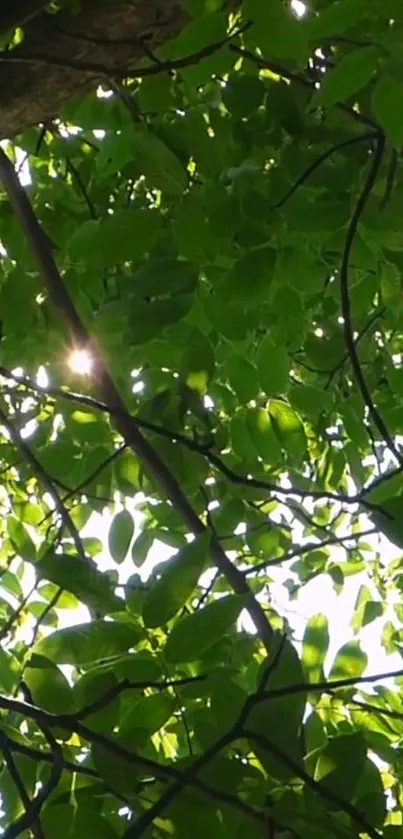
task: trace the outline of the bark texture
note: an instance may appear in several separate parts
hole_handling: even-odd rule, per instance
[[[85,93],[107,76],[100,70],[91,70],[87,65],[97,65],[101,68],[116,68],[117,76],[131,62],[144,58],[145,48],[152,51],[181,30],[187,19],[179,0],[133,0],[127,3],[120,0],[81,0],[79,12],[65,10],[52,15],[43,10],[43,0],[24,0],[13,4],[8,0],[6,13],[0,12],[0,33],[15,25],[23,25],[24,38],[18,47],[0,52],[0,138],[12,138],[25,129],[54,118],[66,102]]]

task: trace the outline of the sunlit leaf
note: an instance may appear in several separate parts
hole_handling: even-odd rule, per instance
[[[162,569],[161,574],[149,589],[143,605],[143,619],[146,626],[153,627],[162,625],[171,619],[187,602],[194,590],[201,574],[206,564],[209,538],[207,533],[184,546],[174,558],[168,561]]]
[[[357,641],[351,641],[342,646],[339,650],[332,664],[328,678],[330,680],[347,679],[353,676],[360,677],[366,668],[368,660],[367,656]]]
[[[191,661],[196,660],[234,625],[242,609],[245,605],[245,597],[237,595],[228,595],[209,604],[190,615],[181,618],[175,625],[169,634],[165,649],[166,659],[171,663]]]
[[[112,557],[116,563],[120,563],[124,561],[134,534],[134,522],[132,514],[127,510],[122,510],[115,515],[112,521],[109,529],[108,540],[109,549]]]
[[[139,639],[139,633],[132,624],[96,620],[90,623],[59,629],[41,640],[34,649],[37,653],[47,657],[58,664],[72,664],[77,665],[97,662],[120,654],[135,646]]]
[[[329,630],[326,615],[318,613],[310,618],[305,629],[303,640],[302,653],[302,661],[304,669],[310,681],[314,682],[319,681],[323,678],[323,668],[329,645]]]
[[[332,738],[321,751],[316,763],[314,778],[326,789],[338,796],[348,800],[353,796],[360,776],[364,768],[367,748],[363,735],[359,732],[353,733]]]

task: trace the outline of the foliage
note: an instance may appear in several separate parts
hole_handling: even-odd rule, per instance
[[[267,837],[284,830],[293,838],[401,836],[403,704],[391,681],[387,688],[362,649],[362,629],[381,617],[383,647],[388,654],[402,647],[402,559],[383,556],[374,533],[403,548],[403,409],[403,264],[401,144],[403,6],[395,0],[312,0],[301,18],[282,0],[247,0],[225,12],[216,0],[185,0],[188,24],[120,82],[106,78],[101,88],[66,104],[55,118],[12,138],[1,153],[0,264],[1,585],[0,724],[2,828],[6,837],[123,837]],[[359,591],[349,639],[329,661],[329,627],[323,606],[309,619],[301,642],[271,597],[277,566],[292,599],[314,578],[329,575],[342,601],[346,577],[367,571]],[[90,353],[92,372],[82,377],[68,369],[71,351]],[[148,568],[165,544],[173,556]]]

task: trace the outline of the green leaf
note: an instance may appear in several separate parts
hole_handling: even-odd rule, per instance
[[[180,292],[192,292],[196,289],[198,280],[198,270],[196,266],[187,260],[180,260],[171,258],[150,259],[133,274],[131,279],[133,292],[141,297],[147,296],[154,297],[165,297]]]
[[[119,491],[125,494],[133,494],[135,490],[139,489],[139,466],[137,461],[132,452],[125,448],[114,461],[114,474],[117,487]]]
[[[71,664],[77,666],[98,662],[125,652],[138,643],[140,633],[133,625],[107,621],[95,620],[90,623],[77,625],[60,629],[42,639],[35,645],[34,650],[37,654],[45,656],[58,664]]]
[[[9,516],[7,519],[7,526],[9,537],[15,551],[22,559],[30,562],[34,562],[36,558],[36,549],[33,541],[24,525],[13,516]]]
[[[116,689],[118,685],[118,680],[112,670],[93,669],[88,672],[81,675],[79,679],[75,682],[73,689],[74,710],[77,712],[108,695],[112,691]],[[113,698],[96,712],[86,715],[85,722],[91,729],[108,734],[113,730],[119,719],[120,703],[120,695]]]
[[[375,506],[380,504],[385,501],[398,496],[403,486],[402,477],[401,473],[391,469],[384,472],[382,482],[378,483],[364,495],[365,500]],[[396,381],[395,374],[399,374],[400,370],[396,368],[389,372],[387,376],[391,376],[391,385],[400,393],[396,385]]]
[[[33,653],[30,658],[24,670],[24,681],[31,692],[34,704],[35,704],[53,713],[68,713],[72,711],[72,690],[66,678],[56,665],[47,657]]]
[[[140,170],[151,185],[171,195],[181,195],[188,185],[188,174],[184,165],[176,155],[157,134],[150,131],[138,131],[135,136],[133,153]]]
[[[203,263],[207,261],[216,248],[210,229],[205,210],[198,195],[186,194],[182,198],[181,203],[176,207],[172,223],[172,232],[179,254],[187,259]]]
[[[377,528],[394,544],[403,549],[403,496],[399,495],[384,500],[379,504],[378,508],[371,511],[370,518]]]
[[[95,808],[81,801],[78,808],[77,803],[69,804],[57,801],[45,807],[41,817],[41,823],[46,837],[56,837],[63,824],[63,836],[67,839],[85,839],[93,834],[100,839],[117,839],[119,834],[114,830],[109,819]]]
[[[368,661],[367,656],[361,648],[358,641],[350,641],[340,648],[333,662],[328,678],[329,681],[353,677],[360,677],[366,669]]]
[[[262,104],[265,93],[265,87],[261,79],[255,76],[238,73],[228,80],[222,92],[222,99],[226,107],[235,117],[240,118],[246,117],[258,108]]]
[[[142,344],[161,335],[165,329],[181,321],[192,306],[193,298],[191,294],[180,293],[169,298],[148,300],[139,300],[133,297],[129,301],[129,327],[127,335],[128,342],[132,344]]]
[[[133,542],[131,552],[131,557],[135,566],[140,567],[145,561],[156,537],[153,530],[143,530]]]
[[[351,801],[358,783],[361,774],[364,769],[367,751],[367,747],[362,733],[358,731],[350,734],[334,737],[328,742],[321,752],[316,763],[314,777],[323,787],[344,800]]]
[[[335,36],[340,35],[360,22],[367,9],[366,0],[335,0],[331,5],[321,8],[309,22],[309,32],[312,38],[321,40],[329,36]]]
[[[183,356],[181,369],[182,375],[188,387],[202,394],[206,392],[210,380],[213,375],[215,367],[215,356],[213,348],[207,337],[199,331],[195,331],[191,338]]]
[[[49,551],[35,566],[39,577],[48,580],[61,588],[74,594],[77,599],[88,606],[104,614],[119,610],[124,602],[114,592],[115,586],[108,575],[98,570],[95,564],[89,558],[87,562],[78,557],[65,554],[55,554]]]
[[[141,257],[151,249],[158,235],[161,219],[158,213],[152,210],[131,209],[117,211],[111,215],[107,216],[101,221],[88,220],[76,229],[68,244],[68,255],[73,264],[79,265],[83,263],[98,268],[107,268]]]
[[[312,682],[317,682],[323,679],[323,668],[329,645],[329,637],[328,622],[325,614],[316,614],[309,619],[305,629],[302,646],[302,663],[308,679]]]
[[[359,777],[355,790],[353,802],[359,811],[365,813],[367,818],[371,824],[376,827],[382,827],[387,813],[386,804],[386,794],[379,769],[370,758],[366,758],[364,765]]]
[[[380,287],[382,296],[382,300],[384,304],[391,307],[396,306],[400,308],[402,289],[401,275],[397,266],[392,262],[385,261],[382,265],[380,280]]]
[[[259,709],[259,713],[254,718],[252,726],[248,726],[247,730],[253,730],[253,733],[263,740],[249,738],[250,745],[264,768],[272,779],[287,781],[294,777],[298,777],[298,770],[303,768],[303,754],[298,734],[294,727],[288,725],[288,717],[279,710],[274,718],[269,707],[268,701]]]
[[[237,595],[226,595],[190,615],[185,616],[178,621],[170,632],[165,648],[166,659],[171,663],[177,663],[197,660],[207,650],[221,638],[235,623],[245,605],[245,597]]]
[[[248,461],[251,459],[255,462],[257,453],[252,441],[252,436],[248,428],[247,417],[238,414],[231,418],[230,427],[231,443],[232,449],[235,455],[242,460]]]
[[[131,653],[121,656],[113,666],[113,671],[119,680],[127,679],[131,682],[152,683],[156,681],[161,681],[163,676],[162,669],[162,663],[149,652],[140,652],[138,653]]]
[[[183,547],[176,556],[166,562],[162,568],[160,576],[149,588],[143,605],[143,619],[146,626],[152,628],[164,625],[184,606],[191,596],[206,565],[209,540],[209,535],[205,533]]]
[[[227,17],[220,8],[216,10],[215,4],[211,3],[203,14],[204,10],[195,19],[183,27],[173,44],[173,58],[179,58],[191,56],[200,51],[208,48],[225,40],[227,36]],[[224,48],[212,50],[208,57],[202,58],[180,71],[186,81],[195,86],[211,78],[212,73],[223,75],[233,63],[233,59]]]
[[[227,362],[228,377],[230,384],[241,403],[246,403],[254,399],[259,391],[259,381],[256,368],[243,356],[232,352]]]
[[[299,416],[290,405],[283,401],[271,399],[269,403],[269,412],[273,425],[274,429],[283,448],[291,455],[300,456],[306,451],[307,443],[304,427]]]
[[[273,638],[271,656],[263,660],[257,678],[259,684],[264,683],[269,699],[261,705],[265,707],[264,716],[266,716],[269,712],[275,714],[277,710],[281,710],[287,717],[288,723],[298,729],[303,717],[306,703],[306,696],[303,691],[287,694],[287,688],[297,684],[302,685],[305,681],[302,663],[294,646],[289,640],[277,631]],[[259,703],[251,714],[251,720],[260,718]],[[271,691],[278,691],[285,692],[279,697],[270,696]]]
[[[303,718],[307,695],[303,692],[286,693],[288,688],[305,682],[302,665],[295,648],[285,636],[278,633],[273,636],[272,653],[270,657],[262,662],[258,675],[258,685],[266,689],[268,698],[254,705],[246,722],[247,730],[262,736],[268,741],[267,745],[251,738],[252,747],[263,766],[272,777],[279,779],[288,779],[297,775],[297,767],[302,766],[302,752],[299,737],[299,728]],[[281,692],[279,697],[270,694],[278,690]],[[278,756],[276,749],[284,756],[284,761]],[[275,752],[271,752],[269,743],[274,746]],[[287,761],[292,761],[292,765]]]
[[[298,385],[290,389],[288,396],[291,403],[297,410],[310,416],[315,417],[323,411],[327,411],[331,408],[332,400],[331,393],[312,385],[303,384],[305,385]]]
[[[166,75],[158,74],[158,75],[146,77],[142,79],[140,87],[137,93],[137,97],[140,107],[143,111],[157,113],[164,113],[166,109],[170,107],[172,100],[172,81],[168,74]]]
[[[257,453],[265,462],[271,465],[278,462],[281,453],[277,435],[276,435],[270,415],[268,411],[262,408],[251,408],[248,412],[246,417],[247,425],[251,438]]]
[[[13,754],[14,776],[9,772],[5,763],[3,763],[3,768],[0,775],[1,792],[2,800],[2,810],[5,815],[7,822],[7,827],[11,824],[26,811],[18,790],[15,784],[15,776],[17,775],[21,784],[28,796],[33,797],[36,784],[36,767],[34,762],[29,758],[23,755]]]
[[[91,748],[91,758],[95,769],[99,775],[106,783],[109,789],[116,792],[118,796],[123,796],[129,800],[136,800],[138,793],[139,774],[134,766],[118,756],[111,750],[103,747],[97,743],[92,743]],[[127,748],[127,741],[118,739],[118,744]],[[87,833],[88,836],[92,835]]]
[[[274,248],[270,247],[264,247],[246,253],[237,260],[228,279],[227,287],[227,291],[229,299],[243,302],[248,301],[254,298],[258,301],[265,298],[274,275],[276,259],[276,252]]]
[[[131,740],[135,737],[137,745],[145,744],[150,736],[165,726],[172,716],[177,706],[177,702],[174,696],[162,693],[154,693],[132,702],[127,710],[127,713],[122,714],[119,726],[120,736]]]
[[[403,82],[399,81],[396,77],[388,73],[384,73],[380,78],[375,87],[372,97],[372,106],[374,117],[383,129],[391,143],[396,147],[400,146],[403,141],[403,126],[400,118],[400,114],[403,107]]]
[[[359,590],[355,604],[353,617],[351,621],[351,625],[355,632],[372,622],[374,620],[382,615],[384,610],[382,602],[373,600],[371,593],[367,586],[362,585]]]
[[[315,94],[312,101],[312,107],[329,107],[347,99],[360,91],[369,81],[377,68],[379,56],[379,50],[375,47],[361,47],[344,56],[334,67],[324,73],[319,90]]]
[[[274,396],[279,395],[287,390],[290,361],[285,347],[279,346],[275,346],[269,336],[264,338],[259,347],[257,355],[257,364],[261,387],[264,392],[267,396]]]
[[[0,650],[0,687],[2,691],[12,695],[19,682],[19,669],[18,664],[12,655],[1,647]]]
[[[250,40],[262,50],[264,54],[272,55],[279,58],[292,58],[303,61],[307,56],[308,47],[305,30],[301,23],[292,14],[291,9],[279,0],[272,0],[266,3],[259,0],[246,0],[243,4],[243,10],[246,20],[252,21],[254,25],[247,37],[248,41]]]
[[[109,551],[114,561],[119,564],[123,562],[127,554],[134,534],[134,522],[132,514],[128,510],[124,509],[116,514],[113,519],[110,526],[108,536],[108,541]]]

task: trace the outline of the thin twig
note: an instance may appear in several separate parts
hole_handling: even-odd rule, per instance
[[[38,818],[38,813],[34,812],[32,808],[32,800],[30,799],[18,769],[6,738],[0,731],[0,748],[3,754],[4,760],[8,770],[24,808],[24,813],[5,829],[3,835],[5,839],[14,839],[21,833],[28,828],[30,828],[35,839],[46,839]]]
[[[271,206],[272,211],[281,207],[284,205],[284,204],[318,167],[336,152],[353,145],[367,140],[374,139],[379,136],[379,132],[376,130],[370,131],[344,141],[330,148],[321,155],[306,169],[284,196]]]
[[[368,821],[365,815],[352,804],[335,793],[323,783],[316,780],[303,768],[303,765],[295,761],[281,750],[277,745],[262,734],[245,729],[243,734],[258,745],[265,751],[274,756],[278,761],[286,766],[311,789],[326,800],[337,806],[338,810],[346,813],[359,828],[361,832],[366,832],[371,839],[381,839],[381,834]]]
[[[374,424],[390,451],[396,459],[400,466],[403,466],[403,458],[396,446],[382,417],[376,407],[362,371],[355,343],[352,323],[349,290],[349,260],[355,237],[362,216],[375,184],[382,163],[386,141],[383,135],[379,135],[377,139],[371,166],[355,207],[347,232],[340,270],[340,285],[341,303],[345,340],[354,374],[362,395],[364,403]]]
[[[51,496],[57,511],[64,525],[69,532],[73,541],[79,557],[86,562],[86,556],[79,533],[61,499],[51,479],[43,468],[18,430],[13,424],[2,408],[0,406],[0,420],[6,429],[13,443],[19,450],[39,481],[41,482],[44,488]]]

